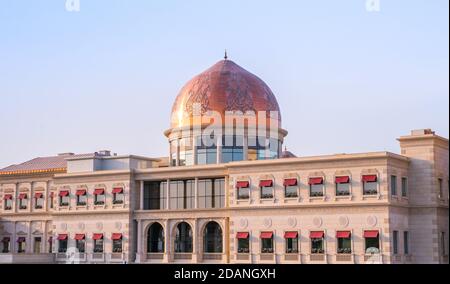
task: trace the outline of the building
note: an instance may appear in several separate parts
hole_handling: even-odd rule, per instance
[[[177,97],[172,111],[171,128],[165,132],[170,146],[169,156],[164,158],[150,158],[135,156],[119,156],[108,151],[77,155],[70,153],[36,159],[0,170],[0,263],[133,263],[284,263],[289,264],[330,263],[448,263],[449,210],[448,141],[429,130],[417,130],[399,138],[401,153],[377,152],[307,157],[298,157],[287,151],[281,151],[287,131],[281,128],[282,119],[275,96],[265,82],[226,58],[188,82]]]

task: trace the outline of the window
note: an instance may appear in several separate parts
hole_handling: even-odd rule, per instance
[[[443,188],[443,181],[440,177],[438,180],[438,198],[442,199],[444,197]]]
[[[377,231],[366,231],[364,232],[365,246],[366,254],[376,254],[380,253],[379,234],[379,232]]]
[[[13,203],[12,200],[12,194],[8,194],[4,195],[4,209],[7,210],[12,210]]]
[[[163,181],[156,181],[152,182],[144,182],[144,210],[160,210],[166,208],[166,202],[167,182]]]
[[[198,207],[202,209],[205,208],[224,208],[225,192],[225,179],[206,179],[204,180],[198,180]]]
[[[402,197],[407,197],[408,193],[408,185],[407,178],[405,177],[403,177],[401,183]]]
[[[67,251],[68,239],[68,235],[66,234],[60,234],[58,237],[58,252],[61,253],[66,253]]]
[[[405,255],[408,255],[409,253],[409,233],[406,231],[404,231],[403,236],[404,252]]]
[[[194,165],[194,159],[193,150],[192,139],[190,138],[182,138],[184,139],[180,139],[179,156],[179,166],[189,166]]]
[[[85,235],[83,234],[76,234],[75,236],[76,248],[79,254],[80,253],[85,253]]]
[[[9,253],[10,251],[10,238],[8,237],[4,237],[2,240],[2,253]]]
[[[324,196],[324,179],[321,177],[317,178],[311,178],[309,179],[310,191],[310,196],[313,197],[320,197]]]
[[[337,240],[337,253],[340,254],[351,254],[352,251],[351,246],[351,232],[349,231],[338,231],[336,236]]]
[[[118,233],[114,233],[111,238],[112,240],[112,252],[115,253],[122,253],[122,234]]]
[[[261,253],[274,253],[273,238],[273,232],[262,232],[260,238],[261,236]]]
[[[175,253],[192,253],[193,249],[193,245],[192,241],[193,239],[192,230],[190,226],[190,225],[185,222],[181,222],[183,223],[178,224],[176,232],[175,241]]]
[[[40,254],[41,252],[41,239],[42,241],[41,237],[34,237],[34,246],[33,250],[34,254]]]
[[[398,231],[393,231],[393,235],[392,239],[393,243],[393,254],[398,254]]]
[[[274,198],[274,194],[273,181],[271,180],[261,180],[260,183],[261,199],[270,199]]]
[[[97,205],[104,205],[105,203],[105,190],[103,188],[99,188],[94,190],[94,204]]]
[[[250,198],[250,195],[249,182],[245,181],[239,181],[241,182],[237,182],[236,189],[237,187],[237,196],[238,200],[245,200]]]
[[[284,235],[285,240],[286,254],[291,254],[298,253],[298,232],[294,231],[296,232],[285,232],[285,237]]]
[[[247,232],[238,232],[236,237],[237,239],[237,252],[241,254],[247,254],[250,252],[249,245],[250,245],[249,240],[249,233]]]
[[[197,164],[199,165],[212,164],[216,164],[217,162],[217,146],[214,140],[213,143],[208,143],[214,138],[214,134],[211,134],[211,137],[205,136],[201,136],[197,137],[197,142],[196,146],[197,150]],[[214,144],[212,145],[206,145],[208,144]]]
[[[161,224],[157,223],[153,223],[149,228],[147,234],[147,252],[150,253],[164,253],[165,249],[164,242],[164,230]]]
[[[298,180],[295,178],[291,178],[293,179],[286,179],[284,180],[285,194],[285,198],[297,198],[298,196]]]
[[[26,193],[23,193],[19,194],[19,208],[20,210],[24,210],[27,209],[28,197]]]
[[[442,256],[446,256],[447,254],[446,249],[446,245],[445,232],[441,232],[441,250]]]
[[[324,232],[322,231],[318,231],[314,232],[310,232],[311,248],[311,254],[323,254],[324,252]]]
[[[69,205],[70,199],[69,195],[69,191],[60,191],[59,195],[60,199],[60,206],[64,207]]]
[[[341,176],[335,178],[336,190],[336,196],[346,196],[350,195],[350,177],[348,176]]]
[[[174,140],[170,142],[171,166],[177,166],[178,148],[178,140]]]
[[[35,193],[35,209],[42,209],[44,206],[44,197],[43,193],[37,192],[39,193]]]
[[[77,190],[76,194],[77,198],[77,206],[86,206],[87,204],[87,191],[84,189],[79,189],[81,190]]]
[[[94,253],[103,253],[104,249],[104,243],[103,234],[95,234],[93,235],[94,247]]]
[[[17,241],[18,246],[17,253],[25,253],[26,247],[26,238],[24,237],[19,237]]]
[[[50,209],[53,209],[54,203],[53,205],[54,199],[54,192],[51,192],[49,197]]]
[[[222,146],[222,163],[226,163],[236,161],[242,161],[243,159],[243,136],[225,136],[223,137]]]
[[[113,204],[124,204],[124,192],[123,188],[114,188],[112,192],[113,198]]]
[[[188,180],[184,181],[170,181],[169,197],[170,209],[190,209],[194,208],[194,192],[195,180]]]
[[[53,253],[53,237],[50,236],[48,240],[48,253]]]
[[[378,179],[376,175],[366,175],[362,177],[363,187],[363,194],[366,195],[377,195],[378,193],[377,186],[378,188]]]
[[[391,185],[390,183],[391,190],[391,194],[392,196],[396,196],[397,194],[397,177],[394,175],[392,175],[391,178]]]
[[[206,226],[204,232],[203,239],[204,237],[204,252],[207,253],[221,253],[223,252],[222,231],[222,230],[219,224],[215,222],[209,222]]]

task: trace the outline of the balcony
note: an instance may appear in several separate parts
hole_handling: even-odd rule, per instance
[[[309,259],[310,263],[321,264],[326,264],[327,262],[327,255],[323,253],[314,253],[316,254],[311,254],[309,255]]]
[[[339,264],[353,264],[355,263],[354,256],[353,254],[349,253],[339,253],[335,255],[335,262]]]

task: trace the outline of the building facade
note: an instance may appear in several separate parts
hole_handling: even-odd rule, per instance
[[[78,155],[70,153],[36,159],[0,170],[0,263],[231,263],[340,264],[387,263],[448,263],[449,204],[448,141],[429,130],[414,130],[410,135],[399,137],[401,153],[377,152],[307,157],[297,157],[281,148],[287,131],[281,128],[281,115],[275,97],[269,87],[257,77],[228,60],[223,60],[188,82],[177,97],[172,111],[171,128],[165,132],[170,144],[170,156],[163,158],[149,158],[137,156],[118,156],[107,151]],[[227,125],[229,111],[237,111],[247,116],[242,119],[233,115],[231,130]],[[198,119],[197,112],[208,117]]]

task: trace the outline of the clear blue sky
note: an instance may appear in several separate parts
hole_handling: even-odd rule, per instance
[[[169,127],[171,104],[185,82],[223,57],[223,50],[227,48],[231,59],[267,82],[277,97],[283,116],[283,126],[290,132],[286,142],[289,150],[301,156],[386,150],[399,152],[396,138],[418,128],[432,128],[447,138],[449,133],[449,61],[448,0],[380,0],[381,12],[367,12],[364,0],[325,0],[293,1],[233,0],[224,1],[188,0],[170,0],[158,1],[80,0],[81,12],[66,12],[64,0],[0,0],[0,167],[38,157],[69,151],[79,153],[108,149],[121,154],[136,154],[148,156],[165,156],[168,152],[168,144],[162,132]]]

